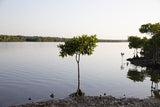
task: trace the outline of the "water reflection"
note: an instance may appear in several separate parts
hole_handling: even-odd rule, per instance
[[[121,63],[121,70],[125,69],[124,68],[124,66],[123,59],[124,53],[121,53],[121,58],[122,56]]]
[[[135,82],[143,82],[145,78],[145,74],[144,71],[138,72],[140,71],[134,70],[129,69],[128,73],[127,74],[127,78],[128,78],[134,81]]]
[[[150,78],[151,82],[151,97],[156,96],[154,97],[160,98],[160,87],[159,89],[158,85],[160,81],[160,69],[151,69],[151,68],[147,70],[147,73]]]
[[[55,93],[55,98],[63,98],[67,97],[70,93],[74,92],[77,86],[75,82],[77,81],[75,69],[76,71],[77,69],[74,61],[74,57],[68,57],[63,59],[58,56],[59,49],[58,51],[57,45],[60,43],[44,42],[12,42],[6,43],[2,42],[4,43],[0,43],[0,82],[0,107],[18,104],[22,104],[29,103],[28,98],[31,97],[35,101],[40,101],[48,99],[51,93]],[[82,83],[82,87],[86,94],[87,95],[95,96],[105,92],[116,97],[122,97],[125,92],[126,97],[132,97],[145,98],[150,96],[150,81],[143,82],[143,84],[135,83],[126,78],[126,76],[128,69],[126,62],[126,58],[132,57],[132,50],[128,50],[128,43],[98,43],[98,46],[92,56],[83,56],[81,61],[82,79],[81,77]],[[126,54],[123,57],[123,64],[124,69],[122,73],[120,69],[122,58],[120,53],[123,52]]]
[[[153,97],[160,98],[160,88],[158,86],[160,82],[160,69],[146,68],[144,69],[143,67],[139,67],[135,66],[133,70],[133,68],[128,70],[127,77],[128,78],[131,80],[133,80],[135,82],[143,82],[147,77],[150,78],[151,84],[151,97]]]

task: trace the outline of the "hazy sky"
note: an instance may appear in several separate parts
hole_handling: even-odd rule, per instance
[[[128,36],[132,35],[143,36],[138,32],[139,27],[143,24],[160,22],[160,0],[0,0],[0,34],[16,35],[37,36],[46,36],[67,37],[71,37],[84,34],[97,34],[97,38],[110,39],[127,39]]]

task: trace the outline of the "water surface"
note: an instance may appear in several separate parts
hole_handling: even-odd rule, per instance
[[[10,42],[6,43],[1,41],[0,46],[0,107],[16,104],[23,104],[29,102],[28,99],[30,97],[35,101],[45,100],[50,99],[49,97],[51,93],[55,93],[55,98],[64,98],[77,90],[77,66],[74,55],[73,57],[60,58],[58,54],[59,50],[56,46],[60,43],[38,42]],[[116,97],[124,97],[124,93],[126,97],[132,97],[145,98],[151,96],[151,82],[149,77],[147,77],[141,82],[137,82],[127,78],[127,74],[129,69],[135,67],[130,64],[127,67],[126,63],[126,59],[133,56],[133,50],[128,50],[128,43],[98,43],[94,53],[90,56],[82,56],[80,61],[81,83],[81,87],[82,91],[84,91],[86,95],[99,95],[105,93],[108,95],[112,95]],[[123,60],[121,56],[121,52],[125,53]]]

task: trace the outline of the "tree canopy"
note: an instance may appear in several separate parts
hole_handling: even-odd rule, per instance
[[[135,49],[140,48],[141,48],[142,44],[141,38],[136,36],[129,36],[128,38],[129,44],[129,48],[137,48]]]
[[[94,49],[96,46],[97,40],[96,35],[89,36],[85,35],[84,35],[77,37],[73,37],[72,39],[66,40],[64,44],[61,44],[57,46],[61,49],[60,54],[60,56],[64,57],[68,55],[71,56],[75,55],[73,54],[77,54],[86,55],[84,54],[91,55],[93,53]]]
[[[160,34],[160,23],[157,23],[153,24],[149,23],[147,24],[140,25],[142,26],[139,28],[139,31],[142,33],[147,33],[153,35],[151,36],[155,35]]]

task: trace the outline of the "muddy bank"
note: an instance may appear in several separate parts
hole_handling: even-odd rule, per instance
[[[117,98],[110,96],[85,96],[83,97],[70,97],[63,99],[54,99],[52,100],[33,103],[23,105],[11,106],[14,107],[89,107],[87,106],[92,107],[160,107],[160,99],[150,98],[145,99],[131,98]]]

